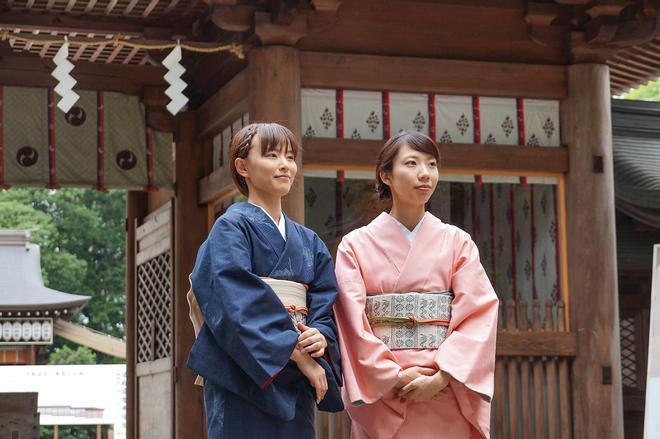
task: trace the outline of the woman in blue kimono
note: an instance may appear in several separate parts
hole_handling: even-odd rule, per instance
[[[296,174],[297,139],[287,128],[277,124],[260,123],[247,125],[234,136],[230,151],[230,169],[235,183],[249,202],[234,204],[215,223],[207,239],[200,247],[191,279],[193,291],[204,321],[189,356],[188,367],[204,378],[204,396],[209,439],[232,438],[314,438],[315,401],[320,410],[341,411],[343,407],[340,394],[341,376],[337,335],[333,312],[337,289],[332,260],[325,245],[315,233],[285,216],[281,208],[281,197],[288,193]]]

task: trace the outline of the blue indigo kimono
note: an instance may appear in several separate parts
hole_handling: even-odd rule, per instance
[[[260,277],[288,280],[308,285],[307,300],[307,326],[316,328],[324,335],[328,343],[324,357],[315,360],[325,369],[329,388],[325,397],[318,406],[323,411],[343,411],[340,392],[341,378],[338,340],[333,308],[337,293],[337,286],[331,257],[325,245],[314,232],[286,218],[286,242],[274,223],[260,207],[247,203],[233,204],[215,223],[207,239],[199,249],[192,277],[193,290],[205,320],[204,324],[190,352],[188,366],[205,379],[204,393],[209,439],[232,438],[314,438],[314,413],[315,391],[290,358],[299,336],[287,312],[274,292]]]

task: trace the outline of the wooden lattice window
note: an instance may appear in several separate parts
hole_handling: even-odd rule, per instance
[[[622,385],[635,388],[638,387],[637,370],[637,364],[635,328],[635,318],[632,317],[620,319],[620,333],[621,355]]]
[[[167,251],[137,266],[137,359],[138,363],[156,360],[172,356],[172,329],[173,325],[172,306],[172,268],[171,253]]]

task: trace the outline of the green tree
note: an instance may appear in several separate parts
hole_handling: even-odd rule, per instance
[[[639,87],[621,96],[625,99],[637,100],[660,101],[660,77],[654,81],[651,81],[646,84]]]
[[[43,279],[48,287],[65,292],[92,296],[90,302],[73,320],[95,329],[119,337],[124,337],[124,308],[125,304],[124,281],[124,225],[125,191],[111,191],[106,194],[86,189],[64,189],[56,191],[40,189],[14,188],[0,192],[0,229],[27,229],[32,231],[31,240],[41,246]],[[76,349],[74,344],[58,339],[47,353],[53,352],[68,344]],[[114,358],[97,353],[97,362],[117,362]]]
[[[96,426],[92,425],[78,425],[74,426],[59,426],[58,439],[92,439],[96,438]],[[54,428],[51,426],[40,426],[40,439],[52,439],[54,436]],[[102,437],[107,434],[107,427],[102,427]]]
[[[86,347],[80,346],[75,350],[71,349],[68,345],[65,345],[51,353],[48,359],[48,365],[73,365],[96,364],[96,357],[93,351]]]

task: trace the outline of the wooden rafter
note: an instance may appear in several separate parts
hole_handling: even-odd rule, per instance
[[[89,13],[95,6],[97,2],[97,0],[88,0],[88,2],[84,10],[84,13]]]
[[[143,66],[99,63],[80,61],[76,63],[75,77],[77,81],[76,88],[84,90],[91,90],[102,89],[136,95],[141,94],[144,88],[149,86],[162,87],[167,85],[162,78],[166,71],[163,67],[147,65]],[[50,58],[40,58],[36,55],[18,55],[7,50],[0,49],[0,83],[7,85],[45,87],[50,87],[56,85],[56,81],[51,75],[54,65]]]
[[[123,13],[124,16],[130,15],[132,11],[138,2],[138,0],[130,0],[130,1],[124,10]]]
[[[165,15],[169,14],[172,10],[176,7],[180,0],[171,0],[169,5],[167,7],[164,12]]]
[[[76,2],[76,0],[69,0],[66,7],[65,8],[65,12],[71,12]]]
[[[652,41],[644,44],[634,46],[620,51],[606,63],[610,66],[610,72],[612,87],[612,94],[618,94],[660,77],[660,35]]]
[[[142,14],[143,17],[147,17],[153,10],[159,2],[161,0],[151,0],[149,4],[147,5]]]
[[[128,17],[113,21],[92,17],[75,17],[70,15],[54,13],[44,14],[32,14],[21,12],[9,12],[0,14],[0,27],[5,28],[28,30],[37,29],[43,31],[69,32],[119,34],[126,36],[141,36],[144,32],[146,26],[160,34],[172,32],[178,35],[188,36],[190,31],[174,22],[172,27],[166,19],[165,25],[159,25],[163,20],[155,21],[147,21]]]
[[[110,0],[108,4],[105,9],[104,14],[106,15],[110,15],[112,12],[117,3],[117,0]]]

